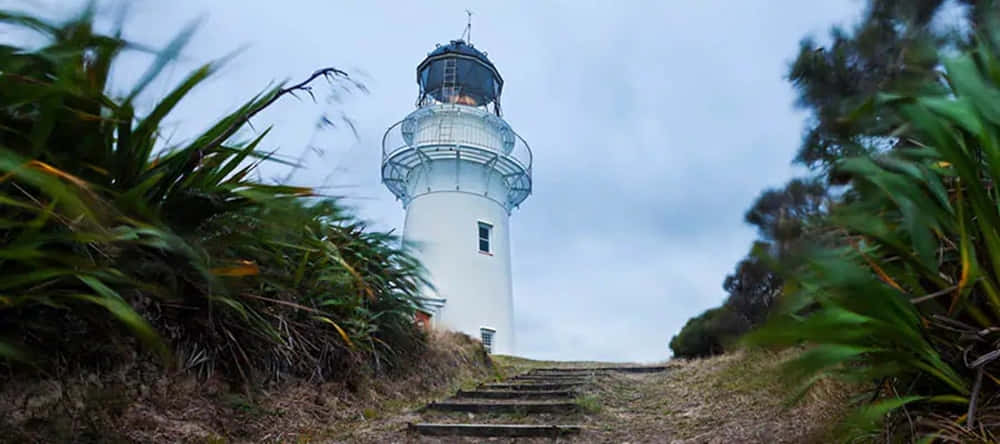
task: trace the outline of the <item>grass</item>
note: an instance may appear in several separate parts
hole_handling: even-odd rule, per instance
[[[556,361],[536,360],[522,357],[506,355],[491,355],[493,360],[504,373],[512,376],[517,374],[524,373],[531,370],[541,368],[563,368],[586,367],[598,367],[611,365],[611,363],[595,361]]]
[[[585,413],[591,414],[598,413],[602,410],[602,405],[599,397],[592,394],[585,394],[575,398],[573,402]]]
[[[829,381],[823,382],[798,403],[787,405],[789,392],[780,373],[780,363],[795,356],[791,351],[778,354],[761,351],[740,351],[710,358],[669,362],[670,369],[662,373],[634,374],[609,373],[598,378],[594,391],[585,395],[599,410],[587,413],[588,428],[580,438],[580,442],[744,442],[773,443],[828,442],[829,433],[848,410],[847,393],[853,393],[851,388]]]

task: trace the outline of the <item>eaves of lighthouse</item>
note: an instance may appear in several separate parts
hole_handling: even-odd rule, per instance
[[[433,50],[417,67],[418,96],[416,110],[388,129],[382,141],[382,181],[402,203],[406,211],[403,239],[415,247],[415,253],[427,269],[432,288],[424,289],[424,307],[433,310],[435,327],[460,331],[481,339],[491,352],[509,354],[514,352],[513,309],[509,222],[509,216],[532,192],[532,155],[529,146],[502,117],[500,101],[504,84],[501,75],[485,53],[464,40],[454,40]]]

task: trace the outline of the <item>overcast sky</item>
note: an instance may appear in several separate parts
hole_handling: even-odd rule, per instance
[[[125,36],[148,45],[162,46],[192,20],[202,21],[181,59],[152,90],[159,95],[201,63],[244,49],[183,105],[170,124],[176,140],[189,137],[275,80],[301,79],[320,67],[332,66],[348,70],[371,90],[337,103],[286,100],[254,120],[255,128],[275,127],[263,144],[289,156],[298,156],[313,145],[322,151],[307,153],[307,168],[295,173],[294,183],[330,186],[329,192],[346,195],[358,214],[379,229],[402,229],[403,208],[379,182],[380,142],[384,130],[413,110],[417,92],[414,68],[435,45],[460,37],[467,7],[474,12],[472,42],[491,56],[504,78],[503,116],[534,149],[534,193],[512,216],[515,319],[519,355],[535,358],[657,362],[669,356],[668,342],[688,318],[724,301],[721,282],[747,251],[756,233],[741,220],[744,211],[763,188],[779,186],[801,170],[790,165],[807,116],[793,108],[794,94],[783,74],[805,35],[825,36],[831,25],[855,22],[864,4],[856,0],[595,1],[385,2],[318,0],[131,0]],[[115,71],[117,90],[126,91],[151,58],[133,53]],[[349,116],[357,126],[357,138],[348,130],[315,130],[322,114]],[[64,0],[0,0],[3,7],[34,2],[54,14],[69,14]],[[287,172],[275,166],[264,167],[264,178],[279,178]]]

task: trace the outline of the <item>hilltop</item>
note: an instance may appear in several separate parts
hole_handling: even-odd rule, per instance
[[[467,413],[430,413],[414,408],[395,415],[385,415],[358,425],[348,434],[339,435],[343,442],[478,442],[482,439],[449,437],[439,438],[421,437],[407,430],[407,424],[430,420],[445,423],[511,423],[532,424],[553,423],[582,425],[580,433],[566,439],[571,442],[639,442],[718,443],[741,442],[777,443],[828,442],[835,425],[847,412],[849,391],[831,381],[822,381],[797,403],[787,404],[788,387],[782,380],[777,366],[792,356],[793,352],[740,351],[720,356],[693,360],[676,360],[666,363],[668,371],[647,373],[601,372],[587,379],[586,389],[571,401],[579,407],[577,413],[542,415]],[[536,361],[511,356],[494,356],[493,361],[497,366],[495,377],[506,378],[543,368],[590,368],[613,365],[609,363]],[[522,439],[511,442],[553,442],[548,438]],[[477,383],[466,381],[462,389],[473,390]]]

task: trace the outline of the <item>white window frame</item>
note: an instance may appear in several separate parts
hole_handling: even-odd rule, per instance
[[[480,253],[488,255],[493,255],[494,248],[493,247],[493,237],[494,225],[484,221],[480,220],[477,223],[477,228],[476,232],[477,236],[477,249]],[[479,234],[482,228],[487,228],[487,235],[485,239]],[[482,242],[485,240],[487,248],[486,250],[482,250]]]

